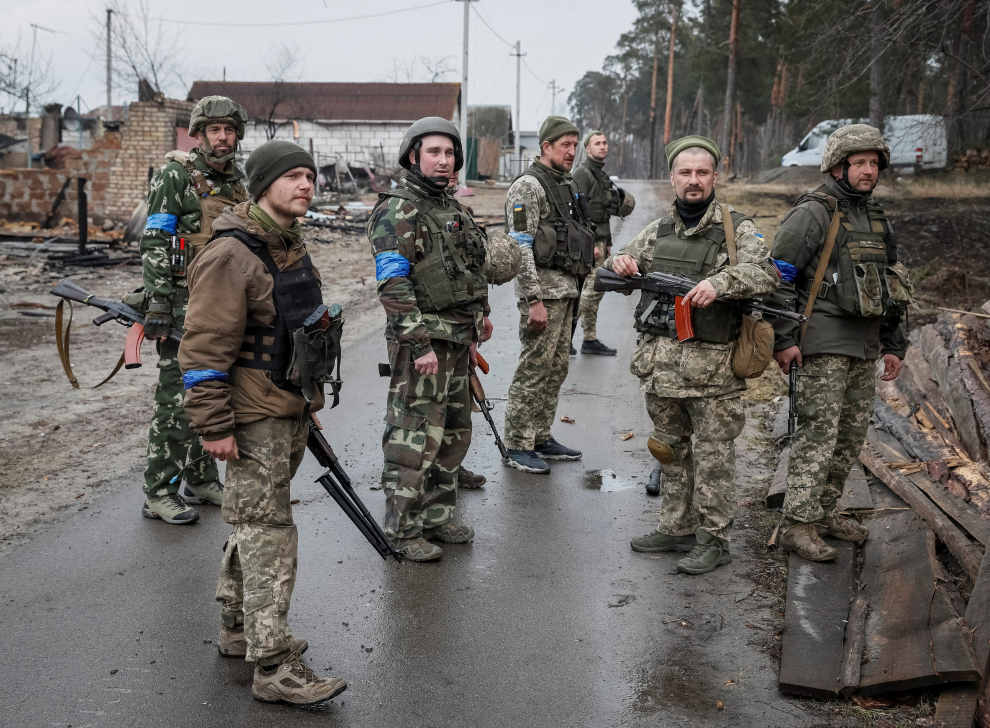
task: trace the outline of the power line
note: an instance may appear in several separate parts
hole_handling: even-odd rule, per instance
[[[528,71],[536,80],[542,84],[549,86],[549,83],[539,78],[532,70],[528,65],[524,58],[522,62]]]
[[[455,0],[439,0],[441,1],[427,4],[370,14],[329,19],[271,23],[238,23],[182,20],[158,17],[147,19],[160,22],[192,26],[250,27],[284,27],[327,24],[382,17],[390,15],[402,13],[448,4]],[[122,13],[117,13],[125,17],[144,21],[143,17]]]
[[[513,56],[510,53],[506,58],[506,59],[495,80],[483,98],[482,102],[486,101],[492,91],[499,80],[507,65],[509,61]]]
[[[492,26],[481,14],[476,7],[472,6],[472,9],[485,26],[501,41],[508,46],[513,46],[514,44],[508,41],[495,30]]]

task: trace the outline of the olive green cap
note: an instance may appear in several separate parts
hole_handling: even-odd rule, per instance
[[[313,157],[304,148],[288,140],[273,139],[264,143],[251,152],[245,164],[245,171],[248,178],[248,190],[254,200],[258,200],[275,179],[292,169],[299,167],[310,168],[316,175],[318,171]]]
[[[597,135],[605,136],[604,132],[597,130],[592,130],[586,135],[584,142],[584,147],[588,147],[592,138]]]
[[[674,160],[678,154],[687,149],[695,147],[703,149],[711,153],[715,160],[716,168],[721,159],[721,153],[719,148],[714,141],[706,137],[698,135],[689,135],[673,141],[666,146],[664,151],[666,156],[668,169],[672,169],[672,165]]]
[[[573,134],[578,135],[579,131],[575,125],[565,117],[559,116],[548,116],[541,126],[539,133],[539,143],[548,142],[552,143],[561,137],[567,134]]]

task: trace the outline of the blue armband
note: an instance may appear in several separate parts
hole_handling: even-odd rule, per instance
[[[784,261],[774,259],[770,259],[776,269],[781,279],[788,282],[793,283],[797,277],[798,271],[797,267]]]
[[[533,236],[526,233],[512,231],[507,234],[512,238],[517,241],[521,248],[532,248],[534,240]]]
[[[376,269],[376,280],[379,281],[397,277],[407,277],[411,268],[409,261],[399,253],[394,251],[387,251],[375,255]]]
[[[162,230],[170,234],[175,234],[178,220],[177,216],[163,213],[153,214],[148,216],[145,229],[147,230],[156,229]]]
[[[184,389],[188,390],[200,384],[210,381],[216,381],[229,382],[229,374],[216,370],[193,370],[183,374],[183,381]]]

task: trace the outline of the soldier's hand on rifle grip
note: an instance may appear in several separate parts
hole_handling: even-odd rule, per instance
[[[632,276],[638,274],[639,270],[637,262],[635,258],[629,255],[618,255],[613,262],[613,271],[619,275],[624,276]]]
[[[145,337],[150,340],[157,339],[162,343],[166,340],[173,324],[173,320],[171,314],[164,312],[150,311],[146,314],[144,325]]]
[[[901,359],[895,355],[891,354],[887,354],[883,356],[884,366],[884,374],[879,378],[883,381],[892,381],[897,378],[901,369],[902,363]]]
[[[485,316],[483,322],[483,327],[482,342],[487,342],[491,338],[493,331],[493,325],[489,318],[490,317]]]
[[[439,369],[438,359],[436,353],[432,351],[418,358],[413,362],[416,369],[420,374],[428,376],[437,374]]]
[[[700,282],[691,289],[684,297],[684,302],[689,304],[693,307],[705,308],[715,301],[718,295],[713,285],[706,279]]]
[[[539,332],[545,330],[547,326],[547,312],[542,300],[538,300],[529,304],[529,310],[528,325],[530,330]]]
[[[202,440],[202,444],[203,450],[210,454],[217,460],[223,461],[238,460],[239,454],[236,441],[232,434],[226,438],[219,440]]]
[[[791,361],[795,361],[800,368],[803,364],[800,348],[797,346],[792,346],[785,349],[774,352],[773,357],[780,367],[784,375],[789,375]]]

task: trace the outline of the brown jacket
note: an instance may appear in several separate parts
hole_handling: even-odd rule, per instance
[[[280,389],[274,385],[267,371],[235,366],[247,324],[270,326],[274,319],[273,280],[260,259],[238,239],[220,237],[211,242],[192,262],[187,275],[190,294],[185,321],[185,330],[179,350],[179,362],[183,372],[213,370],[229,373],[230,383],[213,379],[186,390],[184,407],[195,431],[207,440],[222,439],[232,434],[235,424],[246,424],[267,417],[301,417],[306,403],[302,395]],[[249,201],[224,212],[213,224],[214,233],[238,228],[265,242],[279,270],[297,268],[307,251],[302,242],[289,247],[275,231],[267,233],[247,215]],[[323,407],[322,392],[309,409],[315,412]]]

